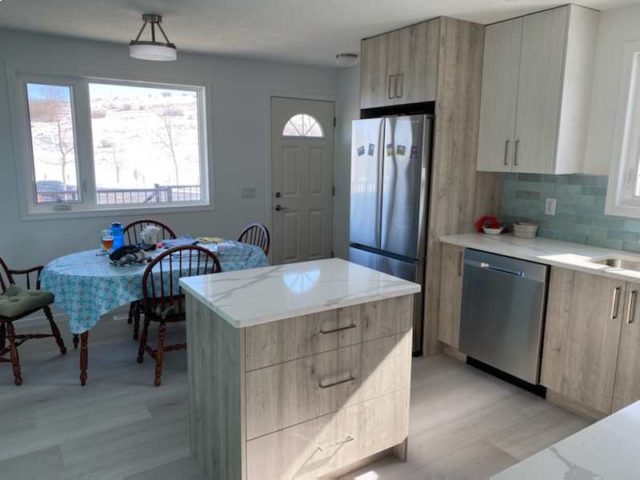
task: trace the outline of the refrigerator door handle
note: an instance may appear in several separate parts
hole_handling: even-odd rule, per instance
[[[384,143],[385,139],[385,135],[384,135],[387,119],[384,119],[380,124],[378,135],[378,143],[379,147],[377,152],[378,156],[377,160],[378,164],[378,175],[377,196],[376,200],[377,204],[376,215],[376,246],[380,247],[382,243],[382,215],[383,193],[383,181],[384,171],[383,167],[384,161],[384,151],[386,147]]]

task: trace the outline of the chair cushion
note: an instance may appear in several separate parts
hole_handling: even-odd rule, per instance
[[[54,302],[54,295],[48,291],[25,289],[12,285],[0,296],[0,317],[11,318],[20,316],[30,311],[44,307]]]
[[[185,314],[185,302],[178,300],[173,304],[166,304],[156,303],[155,305],[151,305],[146,308],[146,312],[147,314],[162,320],[175,321]]]

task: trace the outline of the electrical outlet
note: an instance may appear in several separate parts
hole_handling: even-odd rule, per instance
[[[548,215],[554,216],[556,211],[556,204],[557,200],[554,198],[548,198],[546,199],[545,210],[545,214]]]

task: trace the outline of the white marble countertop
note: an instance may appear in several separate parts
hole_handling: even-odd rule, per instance
[[[475,233],[469,233],[442,237],[439,239],[444,243],[480,250],[525,260],[577,270],[632,282],[640,282],[640,271],[630,270],[603,265],[593,262],[596,260],[613,257],[623,257],[640,263],[640,255],[635,253],[543,238],[526,239],[516,238],[512,234],[490,235]]]
[[[620,480],[637,480],[640,476],[640,401],[629,406],[511,467],[492,478],[494,480]]]
[[[339,259],[328,259],[184,278],[179,281],[184,290],[193,295],[236,328],[241,328],[307,314],[330,310],[337,308],[416,293],[420,292],[420,285]]]

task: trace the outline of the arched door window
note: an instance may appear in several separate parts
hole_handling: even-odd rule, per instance
[[[320,138],[324,137],[324,131],[321,125],[316,118],[308,114],[300,113],[291,117],[286,123],[282,132],[282,135],[286,137],[297,137]]]

